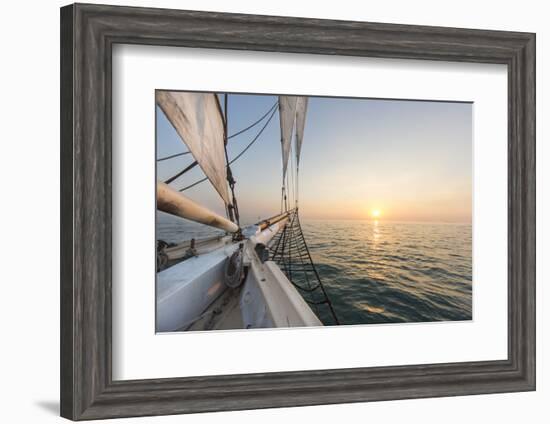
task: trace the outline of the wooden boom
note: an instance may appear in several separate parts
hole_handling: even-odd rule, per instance
[[[157,209],[167,213],[217,228],[233,233],[237,232],[239,229],[238,225],[224,217],[221,216],[200,205],[193,201],[163,182],[157,182]]]
[[[287,211],[278,215],[265,219],[257,223],[257,224],[262,231],[272,225],[290,216],[294,211],[294,209]]]

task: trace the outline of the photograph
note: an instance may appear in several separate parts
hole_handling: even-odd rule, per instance
[[[315,96],[311,95],[209,92],[157,89],[155,93],[156,147],[156,333],[357,325],[463,321],[472,320],[472,107],[472,102]]]

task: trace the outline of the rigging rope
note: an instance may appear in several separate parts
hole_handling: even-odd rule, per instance
[[[237,160],[256,142],[267,127],[270,122],[274,116],[277,110],[275,109],[267,121],[264,125],[248,145],[235,157],[227,164],[231,165]],[[185,191],[207,180],[209,178],[205,177],[205,178],[201,179],[179,190],[181,192]]]
[[[272,243],[270,248],[273,252],[271,260],[276,261],[286,275],[290,282],[299,290],[307,294],[308,298],[304,297],[305,301],[313,307],[319,317],[319,306],[326,305],[332,321],[336,324],[340,323],[330,299],[322,282],[312,259],[301,228],[298,211],[295,209],[292,217],[289,222],[285,227],[275,238]],[[306,284],[306,288],[298,282],[300,273],[302,273]]]
[[[259,119],[249,126],[229,136],[228,135],[228,140],[241,134],[247,131],[255,126],[265,119],[273,110],[277,106],[278,102],[275,102],[269,110],[260,118]]]
[[[251,147],[260,136],[266,128],[274,116],[277,111],[278,110],[273,110],[272,114],[271,115],[268,120],[262,128],[250,143],[234,158],[230,161],[230,164],[234,163],[237,160]]]
[[[291,165],[290,174],[290,181],[292,188],[292,207],[295,208],[296,206],[296,187],[295,176],[294,157],[293,150],[291,147],[290,158]]]
[[[279,102],[275,102],[268,110],[268,111],[257,120],[253,123],[247,127],[227,137],[228,140],[242,134],[247,131],[251,129],[257,125],[267,117],[273,110]],[[171,159],[177,157],[192,153],[189,151],[178,153],[157,159],[156,161],[159,162]]]
[[[190,170],[195,167],[198,163],[199,162],[195,161],[189,165],[181,171],[180,172],[164,181],[165,184],[168,184],[172,182],[178,178],[182,175]]]
[[[159,162],[163,161],[177,157],[189,154],[191,153],[190,151],[187,151],[183,152],[175,154],[161,158],[160,158],[155,161]]]

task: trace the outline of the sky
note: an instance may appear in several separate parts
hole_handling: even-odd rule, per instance
[[[472,194],[472,103],[321,97],[310,97],[308,106],[299,171],[299,198],[300,216],[304,219],[376,219],[392,221],[471,222]],[[235,188],[242,222],[252,223],[280,212],[282,170],[279,117],[277,112],[256,142],[231,167],[236,183]],[[233,134],[259,119],[277,100],[277,96],[228,94],[228,134]],[[188,150],[161,110],[157,106],[157,159]],[[184,192],[188,197],[224,215],[224,207],[219,195],[207,181]],[[157,180],[164,180],[175,174],[193,161],[191,154],[157,163]],[[267,119],[254,128],[228,141],[228,155],[230,159],[239,154],[261,129]],[[205,177],[198,166],[172,183],[178,189]]]

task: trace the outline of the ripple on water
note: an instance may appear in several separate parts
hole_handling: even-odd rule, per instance
[[[379,221],[377,225],[368,221],[310,221],[302,219],[302,226],[312,257],[341,323],[354,324],[441,321],[456,320],[470,320],[472,316],[472,248],[471,225],[459,224],[399,223]],[[221,232],[187,224],[159,218],[157,233],[159,238],[174,242],[195,237],[204,237]],[[328,310],[322,307],[313,307],[323,322],[328,325],[332,323]]]
[[[460,320],[471,320],[472,302],[471,226],[462,224],[385,223],[380,222],[376,225],[367,221],[330,221],[330,225],[322,221],[302,221],[303,230],[314,260],[340,321],[346,324],[357,324],[391,322],[414,322]],[[328,324],[331,318],[320,311],[321,319]]]

